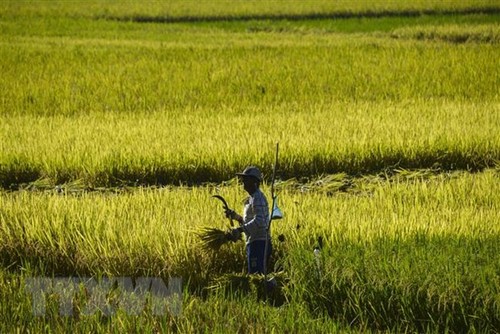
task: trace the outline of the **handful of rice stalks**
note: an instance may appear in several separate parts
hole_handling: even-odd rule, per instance
[[[199,232],[199,236],[205,249],[219,250],[221,246],[231,241],[236,241],[230,232],[221,230],[216,228],[206,227]]]

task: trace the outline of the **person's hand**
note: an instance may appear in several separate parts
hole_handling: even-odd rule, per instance
[[[228,209],[225,210],[225,214],[226,218],[232,219],[235,220],[237,219],[237,215],[236,212],[228,208]]]
[[[240,239],[241,237],[241,228],[235,228],[230,230],[231,240],[234,242]]]

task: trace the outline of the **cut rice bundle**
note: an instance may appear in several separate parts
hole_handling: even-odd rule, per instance
[[[207,227],[200,231],[199,234],[200,238],[205,249],[215,250],[215,251],[219,250],[221,246],[231,241],[235,241],[230,232],[221,230],[216,228]]]

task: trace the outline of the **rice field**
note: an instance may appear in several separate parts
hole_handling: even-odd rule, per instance
[[[182,328],[211,328],[213,320],[196,309],[200,303],[211,314],[240,301],[236,309],[227,310],[227,318],[237,317],[232,312],[250,312],[248,317],[230,325],[226,331],[252,330],[251,312],[241,310],[248,302],[250,308],[258,307],[264,313],[284,312],[289,317],[299,317],[306,324],[313,321],[335,328],[376,330],[459,331],[465,327],[482,331],[498,328],[499,223],[499,171],[490,170],[477,174],[459,172],[415,175],[401,171],[389,180],[378,178],[355,180],[348,191],[332,190],[333,179],[322,184],[279,183],[280,205],[286,212],[285,220],[274,222],[275,249],[273,265],[288,280],[280,297],[283,304],[278,311],[268,304],[260,304],[252,293],[226,296],[227,282],[206,297],[207,289],[225,275],[245,272],[245,261],[242,242],[222,246],[215,258],[203,248],[197,234],[200,228],[208,226],[227,228],[229,223],[223,219],[219,202],[210,198],[217,187],[177,187],[157,189],[141,188],[115,193],[90,193],[69,187],[63,192],[52,191],[40,192],[25,191],[3,194],[0,199],[2,210],[2,245],[0,252],[4,264],[3,285],[20,287],[27,275],[127,276],[182,277],[187,283],[184,304],[188,308],[179,317],[158,319],[159,323],[167,327],[171,321]],[[59,326],[57,308],[42,322],[32,322],[29,297],[17,291],[16,298],[25,312],[19,317],[11,300],[4,298],[3,319],[15,319],[7,329],[24,328],[36,329],[43,324]],[[132,316],[117,315],[119,327],[107,327],[98,319],[90,318],[81,322],[68,323],[69,328],[89,328],[128,329],[135,321]],[[242,194],[239,185],[228,185],[217,188],[234,206]],[[324,239],[320,262],[316,261],[312,251],[320,236]],[[298,330],[297,323],[284,324],[280,322],[275,326]],[[290,315],[298,308],[306,308],[300,314]],[[284,242],[277,242],[277,235],[284,235]],[[337,176],[337,182],[348,182],[341,176]]]
[[[395,1],[377,2],[275,1],[159,2],[142,2],[94,1],[3,1],[0,5],[0,251],[0,332],[320,332],[497,332],[500,327],[500,103],[500,9],[495,1]],[[247,277],[243,242],[230,243],[213,252],[205,248],[198,234],[205,228],[226,229],[230,226],[213,194],[222,194],[237,211],[246,194],[233,175],[250,163],[261,167],[265,177],[263,188],[269,198],[275,143],[280,142],[277,190],[284,219],[273,222],[273,274],[279,286],[271,294],[263,294],[261,277]],[[33,277],[137,277],[182,278],[182,310],[158,315],[148,308],[133,316],[121,309],[109,316],[105,312],[85,313],[88,296],[78,292],[72,300],[72,316],[60,315],[60,296],[47,294],[45,316],[33,315],[33,297],[25,289]]]
[[[147,18],[163,18],[200,20],[213,18],[220,19],[239,19],[250,16],[260,17],[285,15],[290,16],[318,16],[337,15],[341,16],[382,15],[417,15],[421,13],[429,13],[456,12],[460,13],[493,12],[499,7],[495,0],[473,0],[457,1],[449,0],[437,2],[432,0],[402,1],[378,1],[374,2],[360,1],[342,1],[332,2],[321,0],[292,1],[278,0],[269,1],[265,3],[253,0],[249,1],[239,0],[234,1],[226,0],[210,1],[206,0],[196,1],[168,1],[164,2],[148,1],[146,7],[143,2],[131,1],[125,3],[116,0],[106,1],[97,0],[68,2],[59,0],[44,1],[42,2],[26,0],[17,1],[13,0],[2,1],[1,7],[2,13],[16,17],[20,16],[29,17],[57,17],[61,16],[122,19]]]

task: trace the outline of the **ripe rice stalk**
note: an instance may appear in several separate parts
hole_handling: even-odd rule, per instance
[[[213,280],[211,285],[209,287],[210,289],[215,290],[223,288],[232,288],[233,290],[238,289],[238,290],[249,291],[253,289],[251,288],[257,289],[262,287],[265,279],[264,275],[253,274],[239,273],[229,273],[217,277]],[[281,287],[285,285],[288,280],[285,272],[281,271],[270,274],[275,283],[277,287]]]
[[[231,233],[227,231],[221,230],[217,228],[205,227],[198,234],[201,240],[203,247],[208,250],[215,250],[215,251],[219,250],[221,246],[231,241],[236,241],[232,237]]]
[[[227,296],[233,296],[238,293],[241,293],[247,295],[251,293],[256,295],[258,299],[270,301],[271,305],[278,306],[283,305],[288,299],[286,295],[286,289],[284,288],[289,279],[284,272],[278,272],[271,274],[272,278],[267,281],[264,275],[260,275],[241,273],[230,273],[219,276],[214,279],[208,289],[213,292],[221,292]]]

